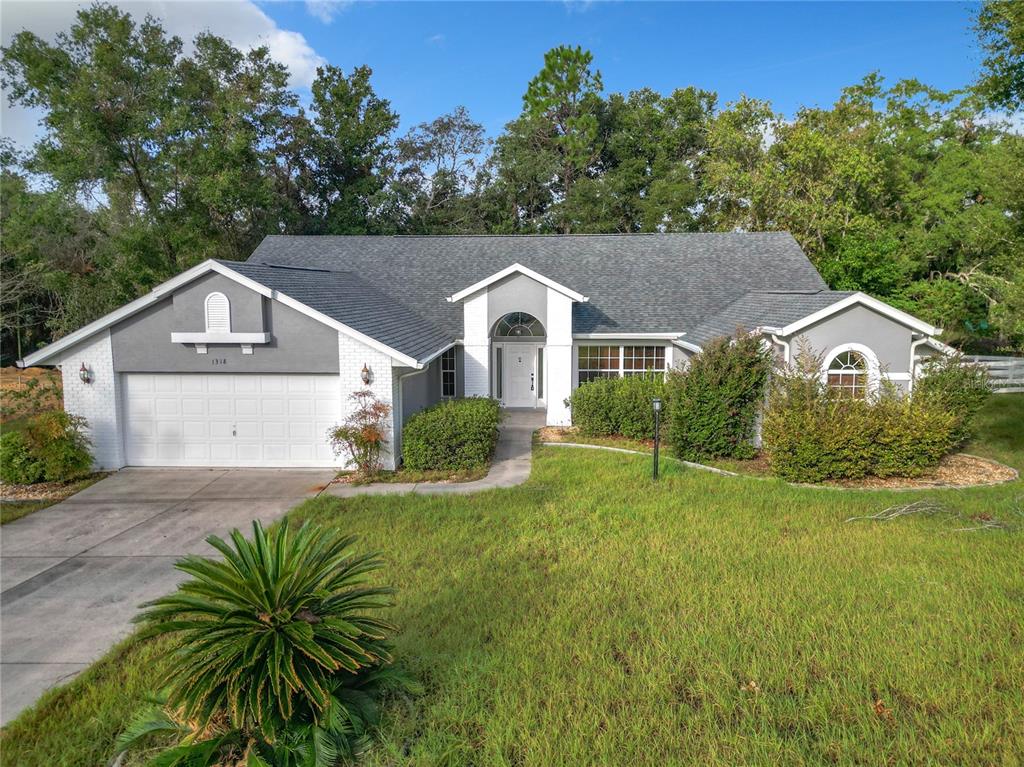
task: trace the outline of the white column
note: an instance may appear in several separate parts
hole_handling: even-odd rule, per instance
[[[464,378],[465,396],[470,397],[475,396],[486,397],[491,395],[490,378],[490,352],[488,318],[488,293],[485,289],[463,301],[464,315]]]
[[[547,424],[553,426],[571,424],[570,410],[565,403],[572,391],[572,299],[549,287],[547,291],[547,318],[545,355],[547,359],[548,375],[546,382]]]

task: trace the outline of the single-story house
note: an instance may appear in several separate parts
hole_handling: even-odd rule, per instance
[[[885,376],[907,390],[919,359],[943,351],[938,328],[862,293],[831,291],[788,233],[679,234],[507,236],[268,236],[246,262],[206,261],[169,280],[146,295],[26,357],[21,365],[58,365],[63,370],[65,409],[89,420],[97,466],[333,466],[342,463],[332,452],[325,433],[351,410],[350,393],[367,387],[390,406],[388,466],[401,459],[401,426],[413,413],[449,397],[491,396],[507,407],[543,410],[548,425],[570,424],[568,399],[574,388],[590,379],[680,367],[709,340],[741,327],[760,333],[788,361],[802,339],[824,356],[823,377],[859,396]]]

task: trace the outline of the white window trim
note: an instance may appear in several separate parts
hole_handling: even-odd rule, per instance
[[[452,399],[456,398],[458,390],[457,362],[458,363],[457,353],[453,345],[439,354],[439,366],[441,395],[442,399]],[[446,372],[453,374],[453,393],[449,395],[444,393],[445,377]],[[451,352],[451,359],[452,365],[451,370],[446,371],[445,367],[446,353]]]
[[[658,343],[645,343],[638,339],[630,343],[628,336],[620,335],[615,337],[628,343],[602,343],[597,339],[592,339],[587,343],[574,343],[573,348],[573,374],[572,389],[578,388],[580,384],[580,374],[584,372],[601,372],[600,370],[579,368],[579,349],[586,347],[618,347],[618,360],[619,366],[615,376],[602,376],[623,378],[626,374],[634,374],[647,371],[639,371],[634,369],[626,370],[624,350],[626,346],[649,346],[660,347],[664,350],[663,357],[664,365],[663,369],[650,371],[667,376],[673,365],[670,344]]]
[[[856,352],[862,355],[867,365],[867,391],[869,395],[876,393],[880,386],[882,377],[880,364],[876,354],[868,347],[859,343],[848,343],[834,347],[823,358],[824,362],[821,377],[822,383],[827,386],[829,369],[832,362],[838,355],[850,351]]]
[[[207,334],[222,333],[231,334],[231,308],[230,301],[224,293],[219,291],[215,291],[208,294],[204,301],[204,313],[205,329]],[[211,323],[210,309],[211,302],[216,300],[223,300],[226,310],[226,318],[227,322],[226,327],[211,328]]]

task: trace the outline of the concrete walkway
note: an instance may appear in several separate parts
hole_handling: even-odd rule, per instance
[[[185,576],[172,567],[183,554],[213,554],[205,539],[210,534],[224,535],[236,527],[246,532],[254,518],[269,524],[302,500],[318,494],[334,476],[335,470],[247,469],[124,469],[58,504],[1,527],[0,536],[0,722],[7,723],[51,686],[68,680],[130,633],[139,603],[170,593]]]
[[[485,478],[469,482],[453,483],[424,482],[418,483],[376,483],[364,485],[356,485],[337,483],[330,485],[322,494],[343,497],[352,497],[361,495],[403,494],[408,493],[433,494],[467,494],[491,489],[517,486],[526,481],[531,471],[532,433],[546,424],[544,411],[524,410],[504,410],[500,433],[491,467]]]

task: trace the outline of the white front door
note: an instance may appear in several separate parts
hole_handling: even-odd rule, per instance
[[[503,353],[504,359],[503,404],[508,407],[524,407],[533,408],[537,407],[537,355],[538,346],[531,344],[510,343],[504,345]]]

